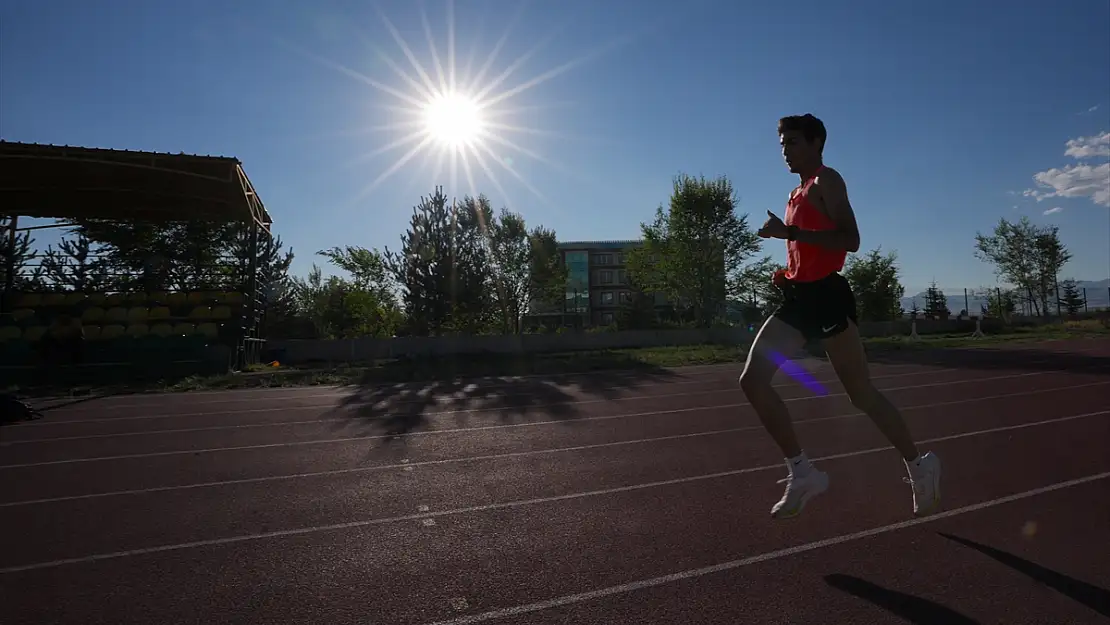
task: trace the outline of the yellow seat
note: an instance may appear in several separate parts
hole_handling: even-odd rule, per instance
[[[104,320],[106,315],[104,309],[99,307],[91,307],[85,309],[80,317],[84,323],[98,323]]]
[[[12,315],[14,320],[18,322],[25,322],[34,318],[36,313],[33,309],[25,308],[21,308],[13,311]]]
[[[242,305],[245,301],[243,294],[236,292],[225,292],[220,294],[219,301],[224,304],[233,306]]]
[[[140,307],[136,306],[129,309],[127,313],[127,321],[130,323],[145,323],[148,317],[148,309],[145,307]]]
[[[225,321],[231,319],[231,309],[227,306],[215,306],[212,309],[211,319],[219,321]]]
[[[179,292],[172,292],[167,295],[166,300],[166,305],[172,308],[184,306],[187,302],[185,293]]]
[[[124,336],[125,332],[124,326],[119,324],[109,324],[101,327],[100,338],[105,340],[116,339]]]
[[[157,306],[149,309],[148,318],[150,320],[160,320],[169,319],[171,316],[171,312],[169,308],[164,306]]]
[[[181,322],[174,325],[173,330],[175,334],[185,336],[189,336],[195,333],[195,328],[194,324],[185,322]]]
[[[16,307],[21,308],[34,308],[42,304],[42,295],[35,293],[29,293],[20,295],[16,302]]]
[[[47,328],[44,326],[30,326],[23,331],[23,338],[29,342],[35,342],[41,339],[45,333]]]
[[[187,302],[195,306],[199,306],[206,303],[206,294],[203,292],[190,292],[187,296]]]
[[[83,325],[83,331],[84,335],[87,340],[97,340],[100,338],[101,330],[100,326],[92,325]]]
[[[140,306],[144,306],[148,300],[148,295],[144,292],[135,292],[126,294],[126,303],[133,307]]]
[[[64,304],[68,306],[74,306],[74,307],[82,305],[87,299],[87,295],[83,293],[70,293],[65,296]]]
[[[65,306],[67,294],[63,293],[47,293],[42,296],[42,306],[47,307]]]
[[[126,330],[126,334],[132,337],[137,338],[145,337],[150,333],[150,329],[148,325],[144,323],[134,323],[127,326]]]
[[[124,324],[128,317],[127,309],[120,306],[114,306],[107,310],[104,317],[104,321],[115,324]]]
[[[10,340],[17,340],[21,338],[23,334],[22,330],[18,327],[14,326],[0,326],[0,342]]]
[[[91,293],[86,296],[84,303],[87,306],[101,306],[105,303],[106,299],[106,295],[102,293]]]
[[[210,338],[214,338],[218,337],[219,331],[218,325],[214,323],[201,323],[196,327],[197,333]]]
[[[110,293],[105,295],[104,305],[110,307],[116,307],[126,305],[127,298],[125,293]]]
[[[188,316],[192,320],[207,320],[212,318],[212,310],[206,306],[195,306]]]
[[[164,291],[153,291],[148,294],[147,303],[151,305],[165,305],[167,301],[168,293]]]
[[[168,337],[174,335],[174,329],[172,325],[168,323],[156,323],[150,327],[150,334],[159,337]]]

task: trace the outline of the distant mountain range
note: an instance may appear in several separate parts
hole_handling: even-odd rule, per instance
[[[1076,281],[1077,287],[1081,290],[1086,289],[1087,305],[1089,309],[1110,307],[1110,278],[1098,281]],[[948,304],[949,309],[954,315],[965,309],[965,300],[963,291],[961,288],[958,292],[944,291]],[[902,298],[901,303],[904,310],[909,311],[913,306],[915,298],[919,310],[923,309],[926,301],[926,291]],[[972,295],[970,287],[967,300],[970,312],[975,313],[981,311],[981,307],[987,303],[986,298]],[[1054,304],[1055,300],[1049,300]]]

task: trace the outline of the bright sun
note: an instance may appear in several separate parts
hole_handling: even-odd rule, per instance
[[[473,99],[456,92],[438,93],[424,106],[424,120],[426,130],[432,138],[445,147],[459,149],[472,145],[481,137],[483,129],[480,107]]]

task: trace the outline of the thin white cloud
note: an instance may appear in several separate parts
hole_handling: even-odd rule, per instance
[[[1061,197],[1066,198],[1088,198],[1097,205],[1110,207],[1110,161],[1095,165],[1083,163],[1051,169],[1034,174],[1033,178],[1038,188],[1024,190],[1023,196],[1035,199],[1039,202],[1049,198]],[[1104,132],[1098,135],[1073,139],[1067,141],[1065,155],[1079,160],[1106,157],[1110,156],[1110,132]]]
[[[1058,213],[1063,211],[1065,209],[1062,207],[1054,207],[1047,210],[1042,214],[1046,215],[1050,215]]]
[[[1095,136],[1072,139],[1067,142],[1067,149],[1064,155],[1079,159],[1103,156],[1110,156],[1110,130]]]

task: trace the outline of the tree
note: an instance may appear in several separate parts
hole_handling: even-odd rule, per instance
[[[79,231],[75,236],[62,238],[58,243],[57,249],[50,245],[44,253],[41,264],[45,278],[51,283],[59,288],[77,291],[99,291],[107,288],[110,280],[107,261],[100,257],[91,240]]]
[[[1032,307],[1034,314],[1047,314],[1049,294],[1054,290],[1056,277],[1065,264],[1070,260],[1071,255],[1059,239],[1057,226],[1039,227],[1023,216],[1018,222],[1012,223],[1002,218],[991,236],[976,233],[976,257],[995,266],[996,274],[1018,288]]]
[[[25,231],[16,235],[13,246],[9,235],[10,221],[6,219],[0,219],[0,286],[6,286],[10,279],[15,290],[38,288],[42,288],[44,273],[40,266],[32,267],[31,263],[36,257],[33,248],[34,239],[30,237],[30,232]],[[12,268],[10,277],[7,271],[10,265]]]
[[[1049,314],[1049,302],[1050,296],[1057,301],[1057,313],[1059,313],[1059,307],[1057,283],[1059,274],[1065,264],[1070,261],[1072,255],[1062,243],[1059,238],[1057,226],[1047,226],[1039,231],[1035,239],[1037,282],[1037,290],[1044,313]]]
[[[353,284],[372,293],[379,299],[383,301],[393,301],[395,296],[392,279],[384,255],[376,249],[371,250],[358,246],[346,246],[342,248],[336,246],[325,250],[318,251],[317,254],[326,258],[336,267],[350,273]]]
[[[937,287],[934,281],[926,291],[925,297],[926,299],[924,311],[926,318],[938,319],[947,319],[950,314],[950,310],[948,306],[947,299],[942,290]]]
[[[759,250],[761,242],[747,224],[747,215],[739,216],[735,213],[735,197],[731,183],[723,176],[711,181],[680,174],[675,180],[668,210],[658,207],[653,223],[641,223],[644,245],[629,252],[627,263],[631,271],[648,292],[663,293],[676,309],[686,309],[697,325],[707,327],[723,309],[730,286],[737,284],[736,275],[743,261]]]
[[[903,314],[901,303],[905,290],[899,279],[899,269],[897,265],[897,254],[893,252],[883,255],[879,247],[863,255],[850,255],[843,274],[851,286],[856,298],[859,318],[862,321],[886,321],[900,318]]]
[[[1060,282],[1061,294],[1060,303],[1069,315],[1077,315],[1084,307],[1085,302],[1080,290],[1075,280],[1071,279],[1067,279]]]
[[[786,267],[768,255],[759,260],[746,265],[734,275],[730,291],[742,304],[746,320],[750,323],[763,319],[782,303],[783,295],[772,283],[772,278],[775,272]]]
[[[503,208],[499,217],[489,224],[489,245],[494,271],[496,304],[502,319],[502,331],[506,333],[520,333],[522,329],[522,320],[532,309],[533,305],[556,304],[564,289],[566,280],[566,270],[559,262],[557,243],[554,231],[539,226],[529,232],[522,216]]]
[[[485,198],[467,198],[461,203],[451,202],[438,186],[435,193],[414,207],[409,228],[401,237],[401,250],[392,253],[387,247],[383,257],[387,268],[400,287],[407,333],[424,336],[461,332],[475,334],[488,328],[493,319],[493,305],[490,255],[485,243],[486,232],[493,214]]]

